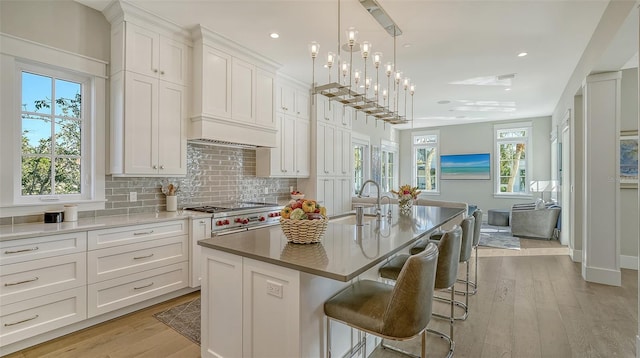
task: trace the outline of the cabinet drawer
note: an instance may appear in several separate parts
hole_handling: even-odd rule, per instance
[[[87,254],[89,264],[88,271],[88,283],[94,283],[127,275],[184,261],[188,261],[188,236],[184,235],[183,236],[171,237],[150,241],[146,241],[133,244],[90,251]]]
[[[10,304],[3,305],[0,315],[0,341],[2,345],[6,345],[86,319],[86,290],[84,286],[72,289]]]
[[[77,253],[69,255],[59,256],[9,265],[3,266],[0,272],[0,301],[4,304],[8,304],[39,296],[45,295],[86,285],[86,253]]]
[[[131,305],[142,301],[187,287],[188,283],[188,262],[182,262],[182,263],[170,265],[163,267],[146,271],[139,273],[97,283],[88,285],[88,316],[91,317],[95,316]]]
[[[73,233],[47,236],[33,238],[12,240],[4,241],[0,242],[0,265],[12,264],[26,261],[86,251],[87,239],[87,232],[77,232]]]
[[[92,250],[150,240],[155,240],[160,238],[183,235],[187,235],[188,231],[187,220],[181,220],[179,221],[173,221],[149,224],[138,225],[91,231],[88,232],[88,249]]]

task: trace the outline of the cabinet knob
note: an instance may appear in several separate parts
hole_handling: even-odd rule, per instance
[[[153,169],[158,169],[158,166],[157,165],[153,165]]]
[[[162,165],[161,164],[160,169],[165,169],[164,165]]]
[[[153,69],[154,74],[155,73],[158,73],[158,69]]]
[[[199,223],[202,224],[206,224],[206,223],[204,220],[200,220]]]
[[[163,75],[166,73],[164,71],[160,71],[160,74]]]

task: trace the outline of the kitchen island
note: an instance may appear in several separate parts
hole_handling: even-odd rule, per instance
[[[396,204],[392,206],[391,218],[368,217],[363,226],[356,226],[353,215],[332,220],[320,243],[303,245],[288,243],[280,227],[276,226],[199,241],[202,248],[202,327],[201,352],[204,357],[325,357],[325,323],[323,309],[324,302],[355,279],[364,278],[377,279],[377,268],[395,254],[406,251],[418,240],[444,224],[461,217],[463,209],[422,206],[414,206],[412,215],[400,215]],[[355,336],[347,326],[332,327],[333,356],[341,356],[354,344]]]

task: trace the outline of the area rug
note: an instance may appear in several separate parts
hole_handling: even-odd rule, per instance
[[[201,320],[200,313],[201,301],[199,297],[191,301],[168,309],[165,311],[155,314],[154,317],[179,333],[200,346],[201,334]]]
[[[512,236],[511,232],[509,227],[497,226],[488,225],[484,224],[481,229],[481,233],[479,242],[479,246],[499,248],[515,250],[520,250],[520,238]]]

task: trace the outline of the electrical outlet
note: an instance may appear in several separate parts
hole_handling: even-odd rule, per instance
[[[284,297],[283,296],[283,288],[282,284],[275,282],[267,280],[267,294],[280,298]]]
[[[268,194],[269,192],[268,191],[268,187],[265,187],[264,190],[264,194]]]
[[[137,200],[137,192],[130,192],[129,195],[129,201],[132,202],[136,202]]]

